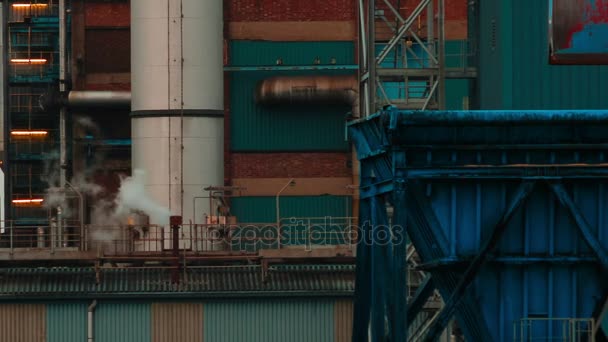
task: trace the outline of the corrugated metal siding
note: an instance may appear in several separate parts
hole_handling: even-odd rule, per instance
[[[151,308],[152,310],[152,342],[173,342],[177,341],[184,342],[203,342],[203,304],[199,303],[153,303]]]
[[[246,341],[253,342],[307,342],[311,341],[320,342],[326,342],[333,341],[334,335],[333,300],[328,300],[249,300],[240,302],[231,301],[213,302],[205,303],[204,341],[223,342]]]
[[[47,342],[79,342],[86,341],[87,335],[87,309],[88,303],[84,302],[75,302],[71,303],[49,303],[47,306],[47,318],[46,316],[48,334],[47,337]]]
[[[99,301],[95,313],[95,342],[148,342],[151,340],[150,313],[150,304],[124,301],[119,302]]]
[[[351,196],[285,196],[280,198],[280,215],[282,218],[295,217],[323,217],[327,216],[340,217],[346,217],[350,215],[351,207]],[[231,213],[236,216],[239,222],[256,223],[263,223],[276,222],[276,197],[235,197],[231,199]]]
[[[352,341],[353,312],[353,300],[339,300],[335,302],[334,309],[334,324],[335,342],[348,342]]]
[[[480,104],[482,109],[596,109],[608,107],[608,97],[604,95],[608,85],[608,66],[563,66],[549,65],[548,38],[548,1],[510,0],[480,1],[480,75],[479,80]]]
[[[28,297],[33,298],[48,297],[73,299],[77,297],[89,297],[93,295],[128,297],[132,294],[154,296],[181,296],[185,293],[196,293],[197,297],[235,296],[268,293],[288,293],[302,295],[316,295],[322,293],[348,294],[354,290],[354,265],[301,265],[273,267],[267,279],[262,279],[262,268],[258,265],[237,267],[189,267],[182,274],[183,278],[179,285],[171,284],[170,269],[106,269],[101,271],[101,283],[95,284],[95,270],[90,268],[52,269],[48,270],[38,269],[13,269],[0,271],[0,276],[3,280],[0,284],[0,298],[5,300],[17,297]],[[21,288],[26,282],[39,285],[29,288]]]
[[[0,307],[0,341],[15,342],[19,341],[28,342],[45,342],[46,338],[46,306],[43,304],[2,304]]]
[[[270,151],[347,151],[349,147],[346,137],[344,125],[347,113],[351,110],[346,106],[290,106],[269,108],[256,105],[254,101],[254,91],[258,82],[269,77],[283,75],[338,74],[352,74],[352,71],[302,71],[296,72],[241,71],[232,73],[230,80],[231,149],[238,152],[255,151],[259,152]],[[312,65],[314,60],[318,56],[323,64],[328,64],[332,57],[336,58],[337,64],[354,64],[354,46],[352,42],[274,42],[252,41],[231,41],[231,66],[275,66],[278,58],[282,58],[284,65],[294,66],[299,65]]]

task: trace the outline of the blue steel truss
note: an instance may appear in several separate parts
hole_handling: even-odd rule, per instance
[[[446,305],[432,324],[425,339],[435,341],[454,316],[467,339],[473,341],[513,341],[513,323],[523,318],[599,318],[608,294],[608,111],[494,111],[444,112],[404,111],[389,109],[348,125],[361,165],[360,242],[358,246],[353,341],[407,341],[407,328],[435,288],[441,293]],[[432,275],[422,285],[408,308],[404,228],[422,260],[421,267]],[[549,323],[535,327],[542,336],[557,337],[559,333]],[[387,204],[393,207],[393,219],[387,216]]]

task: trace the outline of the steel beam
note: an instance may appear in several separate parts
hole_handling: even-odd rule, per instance
[[[407,326],[409,327],[412,323],[416,317],[423,308],[430,297],[434,293],[435,289],[435,284],[433,283],[432,276],[428,275],[424,280],[417,290],[413,298],[407,308]]]
[[[431,126],[441,125],[445,126],[458,125],[462,125],[473,126],[477,124],[490,125],[497,125],[501,126],[510,124],[527,125],[550,124],[571,124],[575,121],[577,124],[604,123],[608,123],[608,111],[602,110],[568,111],[544,110],[488,110],[484,111],[429,111],[395,112],[390,115],[398,115],[400,124],[408,126],[416,126],[427,125]]]
[[[435,341],[441,334],[451,319],[464,295],[481,268],[488,260],[488,256],[497,246],[511,219],[515,213],[525,202],[534,189],[535,182],[524,181],[519,187],[514,195],[506,210],[494,227],[491,234],[483,244],[479,252],[462,276],[459,281],[443,309],[437,318],[431,326],[427,335],[424,341]]]
[[[441,259],[449,255],[449,248],[447,240],[430,202],[417,181],[408,181],[407,193],[408,207],[408,230],[412,231],[410,237],[422,259],[429,260]],[[477,341],[491,341],[489,330],[481,315],[481,311],[472,295],[465,292],[465,300],[462,305],[460,316],[462,327],[470,337]],[[457,285],[459,273],[452,271],[433,272],[434,282],[444,298],[450,297]]]
[[[369,241],[371,234],[371,226],[370,222],[371,206],[370,199],[361,198],[360,201],[360,225],[358,233],[359,239],[357,246],[356,271],[353,318],[353,342],[368,342],[368,332],[370,317],[370,309],[371,305],[370,294],[370,287],[372,283],[371,276],[371,258],[369,245],[364,241]],[[366,182],[363,177],[362,183]]]
[[[467,167],[425,168],[406,169],[405,173],[409,179],[452,179],[456,178],[463,179],[524,179],[537,180],[582,179],[595,179],[608,177],[608,165],[601,164],[597,165],[563,165],[559,166],[539,165],[530,164],[526,166],[494,166],[482,165]]]
[[[384,200],[379,196],[375,196],[370,199],[371,203],[371,212],[372,236],[369,242],[371,246],[371,266],[372,270],[371,275],[372,282],[371,287],[371,337],[372,341],[386,341],[387,329],[386,323],[387,317],[390,325],[391,319],[387,313],[388,303],[391,299],[391,264],[390,235],[388,224],[388,219]],[[389,330],[395,327],[389,326]]]
[[[421,68],[417,69],[413,68],[406,69],[392,68],[378,68],[377,73],[382,79],[384,81],[396,81],[403,80],[404,76],[409,78],[418,77],[422,80],[428,80],[429,77],[437,74],[437,70],[429,68]],[[445,68],[445,78],[450,79],[472,79],[477,77],[477,70],[473,68],[461,69],[463,68]]]

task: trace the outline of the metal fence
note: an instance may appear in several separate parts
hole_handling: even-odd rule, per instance
[[[59,222],[52,219],[45,225],[17,226],[9,222],[5,224],[1,238],[3,248],[37,248],[41,249],[60,248],[71,248],[83,251],[95,251],[103,255],[115,255],[162,252],[173,250],[176,238],[180,250],[196,253],[212,253],[216,254],[236,252],[251,253],[264,249],[286,249],[295,247],[310,250],[335,246],[354,246],[357,240],[356,229],[353,225],[354,219],[347,217],[311,217],[309,218],[295,218],[283,220],[278,229],[276,223],[195,224],[183,224],[175,233],[170,226],[148,225],[81,225],[78,220],[63,220]],[[72,217],[66,212],[65,217]]]
[[[514,323],[513,340],[515,342],[551,341],[560,342],[595,342],[595,320],[586,318],[526,318]]]

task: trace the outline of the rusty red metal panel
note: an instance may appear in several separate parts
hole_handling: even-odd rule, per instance
[[[85,22],[87,27],[130,27],[130,9],[129,2],[102,2],[86,1],[85,8]]]
[[[550,0],[550,60],[552,64],[608,64],[608,0]]]
[[[87,73],[126,73],[130,72],[130,33],[129,29],[121,28],[115,29],[87,29],[85,35],[85,48],[87,52],[85,59],[85,69]]]
[[[295,0],[226,0],[225,5],[226,21],[347,21],[355,19],[355,1],[349,0],[311,0],[307,1]]]

